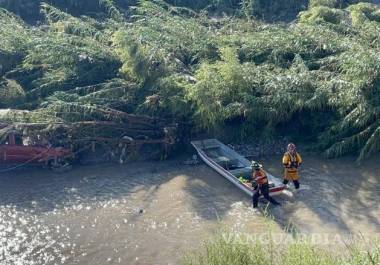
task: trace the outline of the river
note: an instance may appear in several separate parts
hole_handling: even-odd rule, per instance
[[[267,230],[267,223],[259,212],[251,210],[251,199],[205,165],[189,166],[182,165],[178,159],[164,162],[96,165],[77,167],[65,174],[55,174],[46,170],[31,167],[0,175],[0,265],[65,264],[97,265],[114,264],[179,264],[183,256],[191,250],[200,247],[203,242],[222,229],[231,229],[236,232],[256,234]],[[307,155],[301,171],[303,189],[296,193],[290,192],[277,198],[284,205],[269,209],[269,213],[274,217],[275,229],[291,226],[299,232],[310,234],[316,233],[341,234],[359,233],[366,237],[374,237],[380,233],[380,164],[378,159],[368,162],[362,167],[355,166],[352,159],[326,160]],[[280,157],[261,160],[267,170],[277,175],[281,175]]]

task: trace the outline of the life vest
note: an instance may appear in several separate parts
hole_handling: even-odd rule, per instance
[[[266,173],[262,170],[254,170],[253,177],[253,178],[256,182],[258,185],[262,185],[268,183],[268,181]]]
[[[287,151],[284,155],[283,159],[283,163],[288,172],[296,172],[298,167],[302,162],[302,159],[298,152],[295,153],[295,155],[293,155],[288,152]]]

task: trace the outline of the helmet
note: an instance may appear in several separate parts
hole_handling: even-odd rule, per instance
[[[262,167],[262,165],[255,161],[252,161],[251,163],[251,167],[255,169],[261,169]]]
[[[289,143],[287,147],[287,151],[291,152],[295,152],[296,148],[296,145],[293,143]]]

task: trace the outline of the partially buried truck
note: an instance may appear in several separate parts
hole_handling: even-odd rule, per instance
[[[47,166],[54,170],[59,170],[69,167],[68,159],[74,155],[70,149],[62,147],[53,147],[47,142],[42,140],[38,142],[32,141],[29,136],[12,129],[8,124],[0,124],[0,129],[3,133],[0,137],[0,164],[9,165],[9,168],[14,168],[22,165],[39,164]]]

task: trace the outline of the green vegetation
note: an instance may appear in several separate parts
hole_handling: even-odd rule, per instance
[[[0,97],[0,108],[30,110],[21,115],[0,113],[0,120],[52,121],[113,120],[118,112],[150,115],[191,124],[195,132],[206,131],[238,141],[260,136],[270,137],[280,134],[315,143],[316,147],[330,157],[356,152],[360,161],[380,151],[380,8],[376,5],[359,1],[284,1],[263,1],[259,0],[235,1],[110,1],[88,1],[50,0],[41,4],[37,1],[0,1],[0,23]],[[300,10],[297,19],[289,24],[267,22],[292,20]],[[41,9],[41,15],[31,14],[36,9]]]
[[[294,265],[298,264],[317,265],[375,265],[380,263],[380,249],[379,245],[370,247],[374,250],[369,250],[364,246],[349,246],[345,254],[338,256],[320,248],[305,240],[293,240],[286,244],[276,244],[276,239],[270,236],[264,237],[266,241],[254,240],[244,240],[243,236],[224,235],[205,243],[204,248],[188,256],[183,263],[185,265]]]

